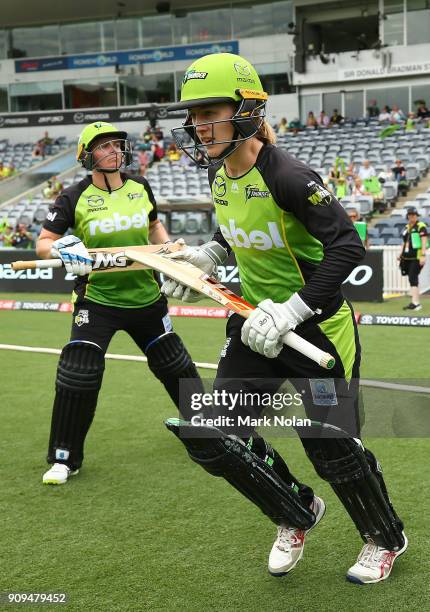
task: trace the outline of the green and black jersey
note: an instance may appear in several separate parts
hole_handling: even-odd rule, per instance
[[[419,221],[412,226],[406,224],[402,234],[403,241],[404,243],[402,253],[402,258],[406,260],[414,260],[418,259],[423,255],[422,246],[422,238],[428,235],[426,223]]]
[[[47,230],[61,235],[71,228],[74,235],[80,238],[88,249],[142,245],[149,244],[149,222],[157,219],[156,203],[148,181],[144,178],[122,174],[124,185],[110,193],[97,187],[93,184],[90,176],[64,190],[51,207],[43,226]],[[74,300],[84,298],[101,304],[129,308],[136,308],[148,305],[156,301],[160,294],[158,285],[151,270],[103,273],[92,272],[89,276],[77,277],[74,293]]]
[[[237,261],[243,296],[254,305],[267,298],[283,303],[296,291],[314,311],[322,311],[321,316],[313,318],[313,322],[326,319],[339,309],[343,301],[341,285],[365,254],[365,250],[355,228],[336,198],[325,188],[319,175],[275,145],[264,145],[260,151],[255,164],[244,176],[234,178],[229,177],[223,165],[209,170],[209,178],[219,227],[214,236],[229,252],[233,250]]]

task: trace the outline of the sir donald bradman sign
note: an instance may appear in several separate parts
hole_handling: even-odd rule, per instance
[[[421,74],[430,73],[430,62],[412,62],[405,64],[396,64],[389,67],[375,66],[361,67],[344,69],[338,71],[338,80],[342,81],[388,77],[393,77],[414,74]]]

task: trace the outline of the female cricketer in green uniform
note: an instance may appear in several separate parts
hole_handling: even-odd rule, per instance
[[[239,270],[243,297],[257,308],[246,321],[233,313],[227,324],[227,339],[221,356],[214,385],[216,390],[261,392],[279,388],[279,380],[289,379],[302,396],[307,415],[313,419],[313,427],[297,429],[307,455],[319,475],[329,482],[356,526],[365,543],[355,564],[347,571],[347,579],[360,584],[377,582],[388,577],[395,559],[408,548],[403,525],[390,502],[379,464],[372,453],[361,444],[357,413],[360,348],[353,310],[342,294],[340,286],[364,255],[361,240],[340,204],[324,186],[318,174],[274,145],[276,137],[264,118],[267,98],[255,69],[245,58],[230,54],[212,54],[195,61],[184,74],[180,102],[169,108],[188,110],[183,127],[172,130],[176,142],[199,166],[208,168],[212,196],[219,227],[210,243],[171,256],[189,261],[211,275],[233,250]],[[224,477],[275,522],[279,530],[269,558],[269,572],[279,577],[291,571],[302,557],[306,533],[324,517],[325,502],[294,477],[278,452],[252,430],[204,427],[204,412],[196,427],[174,418],[165,423],[185,443],[190,457],[212,474]],[[293,329],[323,350],[335,355],[336,367],[329,372],[282,343],[282,335]],[[161,288],[166,295],[192,300],[196,295],[170,279]],[[241,404],[241,415],[258,414],[258,409]],[[225,407],[225,415],[235,415],[230,406]]]
[[[85,127],[79,138],[77,160],[92,174],[63,191],[50,209],[37,243],[37,255],[46,258],[56,256],[62,259],[68,272],[77,275],[73,294],[74,310],[70,342],[63,348],[58,366],[47,461],[53,465],[42,477],[45,484],[64,484],[70,476],[78,472],[83,460],[84,441],[94,416],[104,370],[104,356],[113,335],[119,330],[125,330],[147,356],[149,368],[162,383],[175,404],[179,406],[179,379],[187,379],[190,388],[201,387],[198,373],[180,338],[173,332],[166,301],[151,270],[126,271],[107,273],[92,272],[92,260],[87,249],[166,243],[170,240],[166,230],[157,217],[156,201],[146,178],[127,175],[121,170],[132,162],[132,149],[126,133],[107,123],[99,121]],[[73,235],[62,236],[69,228],[73,228]]]

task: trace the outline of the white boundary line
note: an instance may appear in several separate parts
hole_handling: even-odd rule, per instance
[[[60,355],[62,350],[53,348],[35,347],[16,345],[0,344],[0,350],[11,350],[23,352],[42,353],[47,354]],[[108,359],[116,360],[140,362],[147,362],[147,358],[143,356],[138,356],[106,353],[105,357]],[[217,366],[218,365],[204,362],[195,362],[195,365],[200,368],[217,370]]]
[[[393,383],[367,379],[361,379],[360,384],[364,386],[378,388],[401,391],[415,392],[416,393],[430,394],[430,387],[425,387],[410,385],[404,385]],[[16,351],[60,355],[62,350],[53,348],[35,347],[18,345],[0,344],[0,350],[12,350]],[[108,359],[125,361],[140,362],[147,362],[147,358],[143,356],[138,356],[119,354],[106,353],[105,357]],[[194,362],[197,368],[216,370],[217,364],[202,362]]]

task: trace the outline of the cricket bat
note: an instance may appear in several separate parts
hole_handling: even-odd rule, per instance
[[[160,253],[167,253],[174,252],[183,248],[183,245],[175,243],[167,243],[169,244],[150,245],[126,247],[117,247],[89,249],[89,253],[93,259],[93,272],[107,272],[130,271],[144,269],[148,269],[147,265],[128,259],[125,254],[125,249],[130,248],[137,252]],[[64,266],[63,262],[59,257],[54,259],[31,260],[25,261],[16,261],[11,264],[12,270],[22,270],[40,268],[60,268]]]
[[[195,266],[183,260],[175,260],[158,253],[143,252],[130,248],[125,248],[125,256],[129,259],[141,263],[208,297],[245,318],[256,308],[231,291],[216,279],[209,276]],[[290,330],[282,337],[283,343],[296,350],[314,361],[326,369],[331,369],[335,364],[335,359],[329,354],[320,349]]]

